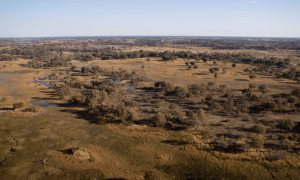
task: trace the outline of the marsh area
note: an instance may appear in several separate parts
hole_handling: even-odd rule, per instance
[[[0,99],[0,176],[4,179],[25,179],[29,180],[48,179],[148,179],[242,179],[298,179],[300,175],[299,167],[300,159],[300,51],[287,44],[286,49],[280,48],[280,40],[268,40],[279,47],[273,49],[261,41],[244,41],[240,39],[220,40],[220,46],[206,47],[199,44],[189,43],[189,37],[182,44],[181,39],[166,38],[166,43],[150,46],[149,42],[161,42],[160,39],[144,39],[144,44],[133,38],[131,44],[111,38],[121,44],[108,45],[104,39],[61,39],[51,40],[45,39],[28,40],[33,42],[28,45],[18,44],[18,40],[0,41]],[[255,43],[266,50],[253,48],[227,49],[223,42],[235,42],[236,44]],[[47,43],[51,44],[51,50],[45,47]]]

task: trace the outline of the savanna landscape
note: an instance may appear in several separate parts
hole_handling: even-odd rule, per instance
[[[66,180],[81,179],[96,180],[105,179],[160,180],[205,179],[299,179],[300,175],[300,38],[257,38],[165,36],[131,37],[118,37],[19,38],[0,38],[0,179],[42,180],[62,179]]]

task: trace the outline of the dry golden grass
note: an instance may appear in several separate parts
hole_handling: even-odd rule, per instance
[[[22,102],[28,107],[32,106],[32,100],[41,99],[41,103],[58,103],[59,101],[53,90],[49,89],[33,81],[44,77],[45,73],[59,73],[67,68],[35,69],[17,66],[28,61],[20,59],[18,61],[8,62],[0,62],[0,66],[7,65],[6,69],[0,69],[0,97],[7,97],[6,105],[0,104],[0,120],[0,162],[3,161],[0,167],[0,176],[4,179],[60,179],[69,177],[78,178],[96,178],[100,179],[109,178],[144,179],[145,172],[151,171],[160,179],[180,179],[180,172],[188,172],[196,176],[204,178],[233,179],[275,179],[298,179],[300,175],[299,170],[300,156],[292,157],[287,156],[281,160],[267,161],[265,157],[271,155],[265,148],[257,152],[255,148],[249,148],[246,152],[237,154],[212,151],[212,147],[208,143],[213,140],[204,138],[206,135],[193,129],[182,131],[172,131],[144,125],[134,125],[126,126],[122,124],[92,124],[72,112],[84,109],[60,106],[38,107],[39,113],[24,112],[11,110],[13,103]],[[152,58],[148,63],[144,57],[139,59],[92,61],[85,63],[73,60],[77,67],[85,65],[98,66],[112,70],[126,69],[129,73],[134,70],[140,74],[156,81],[161,80],[170,81],[176,86],[185,86],[190,83],[201,83],[214,82],[218,85],[227,84],[232,89],[248,88],[248,83],[265,84],[269,85],[270,93],[291,91],[281,86],[297,87],[297,85],[286,79],[277,80],[273,77],[259,76],[253,80],[249,80],[249,75],[244,73],[245,68],[253,69],[255,66],[238,64],[236,68],[232,68],[230,63],[224,64],[219,61],[217,67],[227,69],[226,74],[220,74],[216,80],[214,74],[202,75],[197,74],[203,72],[208,72],[209,68],[214,67],[213,62],[199,63],[199,69],[187,70],[184,60],[178,59],[173,62],[164,62],[157,58]],[[231,117],[232,123],[223,123],[222,127],[209,125],[228,119],[217,115],[208,115],[207,120],[203,122],[201,131],[206,132],[213,129],[214,133],[223,133],[224,127],[230,129],[248,124]],[[190,50],[196,52],[210,51],[206,48],[193,48],[189,49],[176,49],[176,51],[183,50]],[[153,86],[153,82],[143,82],[140,86]],[[92,80],[90,76],[80,76],[80,80]],[[209,174],[194,174],[201,171],[201,168],[206,170]],[[170,48],[161,48],[161,51],[174,50],[171,46]],[[290,117],[299,120],[297,115],[291,113]],[[159,50],[159,48],[141,48],[145,50]],[[277,115],[269,114],[270,118],[278,119]],[[68,152],[73,148],[77,148],[72,155]],[[231,133],[239,133],[232,129]],[[144,70],[140,67],[144,65]]]

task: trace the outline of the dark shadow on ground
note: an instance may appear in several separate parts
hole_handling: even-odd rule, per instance
[[[279,83],[286,84],[295,84],[295,85],[300,83],[294,82],[281,82]]]
[[[190,127],[188,125],[184,125],[171,123],[169,122],[170,123],[166,123],[165,126],[166,129],[169,130],[179,131],[188,129]]]
[[[0,108],[0,110],[12,110],[13,112],[14,108]]]
[[[247,79],[233,79],[236,81],[250,81]]]
[[[215,136],[219,137],[224,136],[224,137],[229,138],[237,139],[241,138],[241,135],[236,135],[225,133],[220,133]]]
[[[57,150],[63,153],[64,154],[73,155],[74,154],[76,149],[75,148],[71,148],[69,149],[61,150]]]
[[[32,97],[31,99],[36,100],[59,100],[59,98],[53,98],[49,97],[45,98],[36,97]]]
[[[189,143],[185,141],[175,140],[166,140],[161,142],[165,144],[176,145],[186,145]]]
[[[245,151],[245,147],[243,145],[235,143],[232,143],[225,147],[218,144],[213,143],[209,143],[214,147],[213,151],[216,151],[228,153],[241,153]],[[210,151],[212,150],[207,150]]]

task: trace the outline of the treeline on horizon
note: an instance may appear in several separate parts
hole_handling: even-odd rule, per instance
[[[17,59],[17,58],[30,59],[27,64],[19,64],[22,66],[26,66],[34,68],[43,68],[67,66],[71,60],[88,61],[97,59],[99,60],[124,59],[145,58],[148,62],[153,58],[164,61],[173,61],[180,58],[187,62],[188,61],[192,61],[198,63],[210,61],[217,62],[217,61],[250,64],[261,66],[256,69],[265,73],[274,74],[273,72],[277,72],[276,76],[293,79],[298,78],[300,72],[291,66],[291,62],[295,60],[294,57],[279,58],[277,57],[265,57],[261,58],[255,57],[248,53],[227,53],[214,52],[210,53],[204,52],[178,51],[154,51],[132,50],[130,45],[119,45],[126,42],[137,45],[140,42],[150,43],[159,40],[159,38],[154,39],[140,38],[133,39],[125,38],[113,38],[85,39],[81,38],[75,39],[39,39],[32,43],[30,41],[20,40],[19,41],[13,40],[0,41],[0,61],[12,61]],[[162,39],[161,37],[161,43],[171,44],[168,42],[192,41],[193,38],[179,38],[175,39],[169,38]],[[258,45],[263,45],[265,42],[261,39],[252,39],[257,41]],[[220,47],[223,41],[208,39],[209,40],[219,42]],[[282,71],[287,68],[291,68],[286,72]],[[294,41],[294,45],[298,43],[298,41]],[[178,45],[181,49],[181,45]]]
[[[300,38],[261,38],[239,37],[185,37],[175,36],[173,37],[169,36],[165,37],[161,36],[145,37],[141,36],[132,37],[134,36],[121,36],[119,37],[79,37],[45,38],[4,38],[0,39],[0,47],[5,44],[18,45],[22,44],[33,45],[39,44],[45,42],[50,42],[56,45],[60,45],[64,43],[68,42],[68,44],[79,44],[78,41],[82,45],[89,43],[93,43],[95,45],[111,45],[134,46],[163,46],[167,44],[182,45],[192,45],[198,47],[210,47],[215,50],[222,49],[227,49],[232,50],[243,49],[266,50],[274,50],[278,49],[291,50],[300,50]],[[60,42],[54,42],[58,40]]]
[[[162,58],[163,61],[172,61],[178,58],[182,58],[186,60],[194,60],[198,62],[217,61],[226,61],[234,63],[242,63],[258,65],[260,64],[263,65],[282,67],[289,65],[290,59],[280,59],[275,57],[267,58],[257,58],[249,54],[245,53],[220,53],[216,52],[212,53],[195,53],[188,51],[166,51],[162,52],[154,51],[145,51],[141,50],[137,51],[131,51],[127,52],[110,47],[101,48],[101,49],[89,46],[73,47],[63,46],[54,46],[52,44],[48,45],[39,45],[27,46],[23,45],[15,48],[5,49],[0,50],[0,61],[6,61],[15,60],[16,56],[25,59],[31,59],[28,64],[31,67],[36,67],[40,68],[44,66],[47,67],[52,67],[65,66],[73,59],[83,61],[89,61],[94,60],[97,58],[101,60],[123,59],[146,58]],[[68,55],[64,54],[63,52],[72,52]]]

